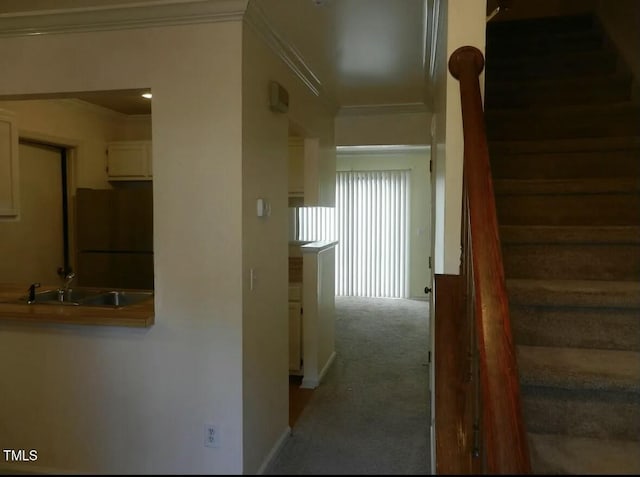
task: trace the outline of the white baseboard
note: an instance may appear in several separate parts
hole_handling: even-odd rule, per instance
[[[330,356],[325,365],[321,371],[318,378],[304,377],[300,386],[300,388],[307,389],[313,389],[317,388],[327,372],[333,363],[335,359],[336,354],[334,350]]]
[[[322,370],[321,370],[318,381],[321,382],[327,372],[333,363],[335,359],[336,355],[335,351],[333,351]]]
[[[286,440],[291,434],[291,429],[288,425],[265,458],[262,464],[257,471],[256,475],[263,475],[266,470],[280,450],[283,447]]]
[[[407,299],[418,301],[428,301],[430,300],[429,296],[411,296]]]
[[[319,380],[317,379],[313,379],[306,377],[302,380],[300,387],[300,388],[305,389],[313,389],[317,388],[319,384]]]

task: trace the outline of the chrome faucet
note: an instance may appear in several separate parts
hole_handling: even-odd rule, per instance
[[[27,304],[34,304],[36,300],[35,296],[36,294],[35,289],[39,287],[40,287],[40,283],[33,283],[29,286],[28,293]]]
[[[64,280],[64,289],[65,293],[68,293],[71,283],[74,279],[75,278],[75,274],[74,272],[70,272],[65,275]]]
[[[58,274],[62,277],[63,281],[62,286],[58,290],[58,301],[62,302],[65,301],[65,297],[68,299],[70,288],[71,283],[75,277],[75,273],[69,269],[65,271],[61,268],[58,269]]]

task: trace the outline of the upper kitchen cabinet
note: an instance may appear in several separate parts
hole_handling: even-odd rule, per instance
[[[151,141],[119,141],[109,143],[107,147],[107,170],[108,180],[113,181],[127,181],[152,180],[152,145]]]
[[[19,211],[19,207],[18,203],[19,195],[18,184],[19,180],[18,171],[18,137],[17,126],[14,114],[10,111],[0,110],[0,217],[14,217],[18,215]]]
[[[304,191],[304,139],[299,137],[289,137],[288,155],[289,195],[292,196],[302,196]]]

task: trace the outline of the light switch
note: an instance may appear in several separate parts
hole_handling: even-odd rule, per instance
[[[263,217],[270,216],[271,209],[270,208],[270,204],[266,199],[258,198],[257,201],[257,216],[259,217]]]

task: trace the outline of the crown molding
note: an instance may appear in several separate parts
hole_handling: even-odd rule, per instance
[[[397,114],[405,114],[426,113],[430,111],[424,103],[398,103],[396,104],[366,105],[346,106],[341,107],[338,112],[338,116],[353,116],[374,115]]]
[[[110,6],[40,10],[0,14],[0,37],[25,36],[35,36],[47,34],[101,31],[188,24],[242,20],[248,0],[164,0],[144,1]]]
[[[419,144],[415,145],[357,145],[353,146],[345,145],[340,145],[336,146],[336,152],[340,155],[359,155],[363,154],[370,155],[382,155],[398,153],[417,153],[430,151],[430,145]]]
[[[298,50],[281,36],[268,20],[262,9],[255,0],[249,0],[244,17],[245,22],[256,31],[266,44],[287,66],[312,94],[316,96],[334,113],[338,110],[335,101],[324,87],[321,81],[311,68]]]

